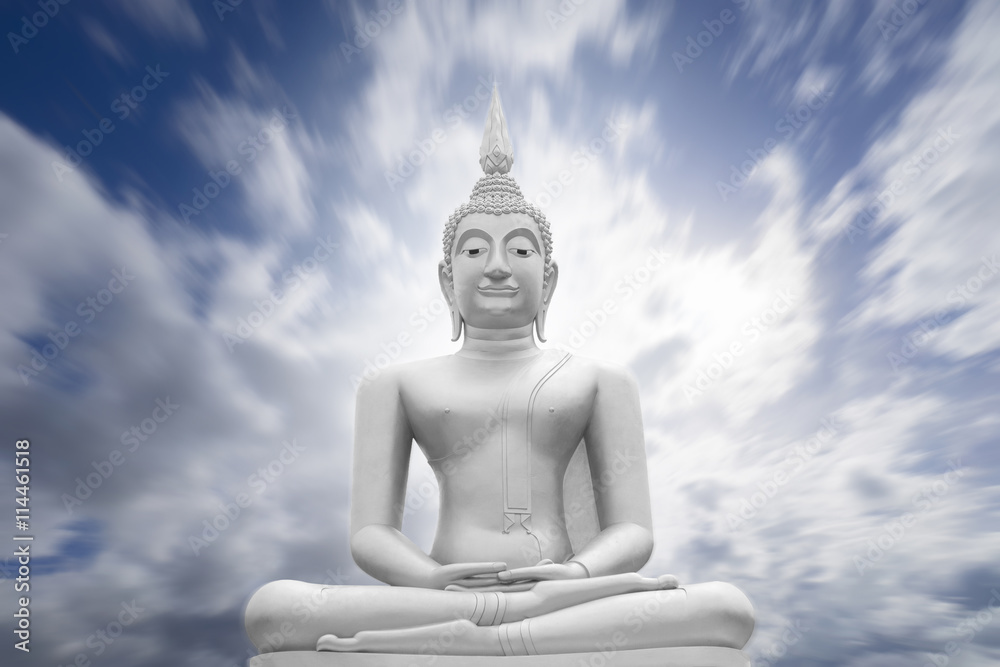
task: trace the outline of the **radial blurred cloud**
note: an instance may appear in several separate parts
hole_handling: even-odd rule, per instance
[[[755,0],[695,2],[404,2],[288,4],[267,1],[50,3],[23,0],[0,9],[6,40],[0,126],[0,444],[0,471],[13,509],[14,441],[31,441],[32,633],[30,656],[13,648],[16,559],[4,554],[4,664],[185,665],[241,665],[252,652],[241,625],[242,607],[255,588],[275,578],[372,585],[350,558],[347,536],[355,390],[366,371],[456,350],[435,277],[444,222],[472,191],[490,88],[498,85],[515,153],[514,178],[551,221],[560,277],[547,329],[549,346],[627,366],[640,382],[657,543],[645,574],[675,573],[682,582],[725,580],[745,590],[757,609],[757,629],[746,650],[756,665],[990,665],[1000,663],[1000,442],[1000,188],[1000,8],[989,0],[805,4]],[[412,457],[405,533],[429,548],[438,511],[434,476],[418,452]]]

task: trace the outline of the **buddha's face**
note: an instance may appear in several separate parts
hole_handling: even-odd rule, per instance
[[[522,214],[501,215],[474,213],[465,217],[457,226],[452,251],[452,284],[442,279],[442,287],[448,300],[455,304],[467,325],[483,329],[509,329],[531,325],[543,303],[551,296],[552,285],[544,287],[545,270],[544,249],[537,223],[529,216]]]

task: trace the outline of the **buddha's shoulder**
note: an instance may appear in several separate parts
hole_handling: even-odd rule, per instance
[[[456,358],[453,354],[421,359],[397,364],[392,367],[394,373],[399,382],[409,384],[417,383],[423,380],[429,379],[452,368],[456,362]]]
[[[367,387],[374,391],[407,388],[434,377],[447,369],[454,364],[454,355],[443,356],[424,359],[390,365],[380,370],[376,377],[368,379],[362,384],[362,389]]]
[[[635,384],[634,377],[628,368],[603,360],[572,354],[566,365],[566,369],[575,375],[581,376],[597,386],[622,383],[629,384]]]
[[[453,369],[461,366],[462,360],[454,355],[440,356],[391,365],[381,370],[377,377],[364,383],[376,392],[383,391],[418,390],[429,385],[436,386],[442,376],[450,376]],[[595,359],[571,353],[555,376],[565,380],[595,387],[607,385],[634,384],[634,378],[627,368],[603,360]]]

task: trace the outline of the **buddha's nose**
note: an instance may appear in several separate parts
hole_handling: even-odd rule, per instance
[[[501,280],[510,277],[512,274],[510,267],[503,252],[492,252],[484,270],[484,275],[491,280]]]

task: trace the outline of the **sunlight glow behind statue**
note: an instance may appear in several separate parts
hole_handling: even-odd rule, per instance
[[[623,369],[558,351],[537,348],[535,334],[544,343],[545,318],[559,277],[546,216],[526,201],[509,173],[515,156],[495,86],[479,158],[485,174],[446,225],[438,280],[451,313],[453,341],[463,337],[461,350],[451,355],[391,367],[358,391],[351,513],[351,551],[359,567],[388,586],[326,586],[286,580],[266,584],[253,595],[244,614],[248,634],[261,653],[250,665],[417,664],[430,658],[454,665],[520,663],[519,655],[546,654],[546,664],[574,664],[600,654],[601,664],[714,665],[749,665],[741,650],[754,629],[753,608],[738,588],[718,582],[679,586],[675,577],[646,578],[637,573],[653,552],[652,516],[637,384]],[[426,555],[401,532],[409,460],[414,440],[435,472],[440,487],[440,513],[433,548]],[[586,543],[574,545],[564,501],[564,482],[571,457],[581,448],[590,469],[599,531]],[[463,444],[476,433],[475,448]]]

